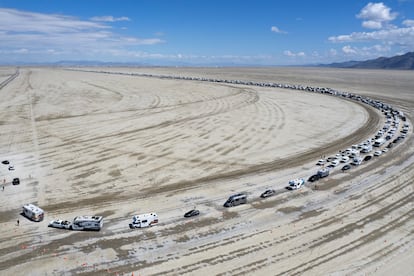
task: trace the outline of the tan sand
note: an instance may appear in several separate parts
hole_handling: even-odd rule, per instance
[[[184,275],[217,275],[242,273],[250,275],[308,274],[312,275],[335,274],[341,275],[372,274],[389,275],[391,270],[403,276],[414,273],[413,208],[414,151],[411,119],[414,115],[414,94],[413,71],[344,70],[302,68],[86,68],[93,71],[131,72],[273,82],[330,87],[383,100],[404,111],[410,120],[410,131],[406,139],[383,155],[345,173],[338,168],[327,178],[296,191],[288,191],[284,188],[290,179],[298,177],[307,178],[317,171],[316,161],[322,156],[328,156],[373,136],[384,124],[384,117],[378,110],[336,97],[288,89],[74,71],[57,68],[20,68],[20,75],[0,90],[0,157],[9,160],[17,168],[11,172],[1,163],[1,178],[6,180],[0,211],[0,271],[6,275],[60,275],[64,274],[117,275]],[[79,232],[47,228],[48,221],[57,218],[67,219],[88,214],[104,215],[105,224],[101,232]],[[128,226],[132,215],[157,211],[160,223],[152,228],[130,230]],[[19,215],[22,204],[36,203],[46,211],[45,220],[36,224]],[[227,209],[222,206],[227,197],[235,192],[247,192],[248,204]],[[195,206],[202,212],[197,218],[185,219],[182,215]],[[0,83],[15,72],[15,68],[0,68]],[[276,189],[276,196],[263,200],[258,197],[267,188]],[[12,177],[20,177],[21,185],[11,186]]]

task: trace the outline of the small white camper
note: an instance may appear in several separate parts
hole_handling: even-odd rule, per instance
[[[134,215],[132,218],[132,223],[129,224],[130,228],[140,228],[149,227],[157,223],[158,223],[158,215],[155,213],[147,213],[149,214]]]
[[[289,181],[289,186],[287,186],[287,189],[291,190],[295,190],[299,189],[304,185],[305,181],[303,178],[297,178],[299,179],[294,179]]]
[[[72,228],[70,229],[77,230],[92,230],[99,231],[103,226],[103,217],[101,216],[78,216],[76,217],[75,217],[72,223]]]
[[[22,211],[23,215],[32,220],[38,222],[43,220],[44,216],[44,211],[40,208],[32,204],[27,204],[23,206],[23,210]]]

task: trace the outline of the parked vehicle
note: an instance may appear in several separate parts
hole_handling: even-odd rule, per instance
[[[12,183],[12,185],[19,185],[20,183],[20,179],[18,178],[13,178]]]
[[[13,165],[9,165],[8,170],[10,171],[14,171],[14,166]]]
[[[341,170],[344,171],[348,170],[352,167],[348,164],[347,164],[343,166]]]
[[[319,166],[320,166],[324,165],[326,161],[323,159],[322,159],[318,160],[319,161],[315,164]]]
[[[327,168],[323,168],[319,170],[318,169],[317,175],[320,177],[318,178],[323,178],[328,176],[330,172],[331,171]]]
[[[134,215],[132,218],[132,223],[129,224],[130,228],[141,228],[150,227],[155,224],[158,223],[158,215],[155,213],[147,213],[149,214]]]
[[[367,161],[371,160],[373,156],[372,155],[368,155],[364,157],[363,161]]]
[[[374,152],[374,156],[378,156],[382,155],[383,152],[380,150]]]
[[[362,158],[360,157],[355,157],[351,163],[351,165],[357,166],[361,164],[362,162]]]
[[[347,156],[342,156],[341,161],[343,163],[345,163],[349,161],[349,157]]]
[[[34,221],[38,222],[43,220],[44,216],[44,211],[40,208],[37,206],[33,204],[27,204],[23,206],[22,214],[28,218]]]
[[[261,198],[265,198],[275,195],[276,191],[275,193],[275,190],[271,189],[269,189],[267,190],[260,195]]]
[[[185,217],[189,218],[188,217],[198,216],[200,214],[199,210],[195,209],[191,210],[185,213],[184,216]]]
[[[243,193],[238,193],[240,194],[237,194],[230,196],[226,202],[225,202],[223,206],[225,207],[229,207],[236,206],[238,205],[247,203],[247,195]]]
[[[9,161],[8,160],[4,160],[3,159],[2,164],[7,165],[9,164]]]
[[[103,226],[103,217],[101,216],[91,216],[88,215],[84,216],[79,216],[75,217],[72,223],[72,229],[75,230],[91,230],[100,231]]]
[[[316,175],[311,175],[313,176],[309,177],[308,181],[310,182],[314,182],[320,179],[320,176],[318,174],[314,174]]]
[[[294,179],[289,181],[289,186],[285,187],[290,190],[295,190],[299,189],[304,185],[305,181],[303,178],[297,178],[299,179]]]
[[[335,167],[339,165],[340,161],[339,160],[335,160],[331,162],[331,166],[332,165]]]
[[[58,228],[63,229],[72,229],[72,223],[70,221],[66,220],[57,219],[49,222],[48,227]]]
[[[368,153],[372,151],[372,146],[370,145],[366,145],[362,147],[361,153]]]
[[[383,145],[386,141],[386,139],[382,138],[380,138],[376,140],[375,141],[373,146],[375,147],[379,147]]]

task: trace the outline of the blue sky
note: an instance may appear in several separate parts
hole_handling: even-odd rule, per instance
[[[111,62],[132,62],[159,65],[299,65],[336,62],[350,60],[362,60],[405,53],[414,50],[414,0],[399,0],[376,2],[356,0],[293,0],[287,1],[243,0],[192,0],[103,1],[99,0],[44,0],[32,1],[0,0],[0,63],[43,62],[54,62],[64,60],[87,60]]]

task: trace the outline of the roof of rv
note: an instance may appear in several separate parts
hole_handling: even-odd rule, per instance
[[[44,211],[40,208],[39,207],[32,204],[27,204],[22,207],[29,210],[30,210],[35,213],[43,213]]]
[[[148,213],[146,214],[135,215],[132,217],[137,218],[153,217],[157,217],[157,214],[155,213]]]
[[[74,220],[79,221],[89,221],[94,220],[98,221],[102,220],[103,217],[101,216],[95,216],[86,215],[82,216],[76,216],[74,219]]]

